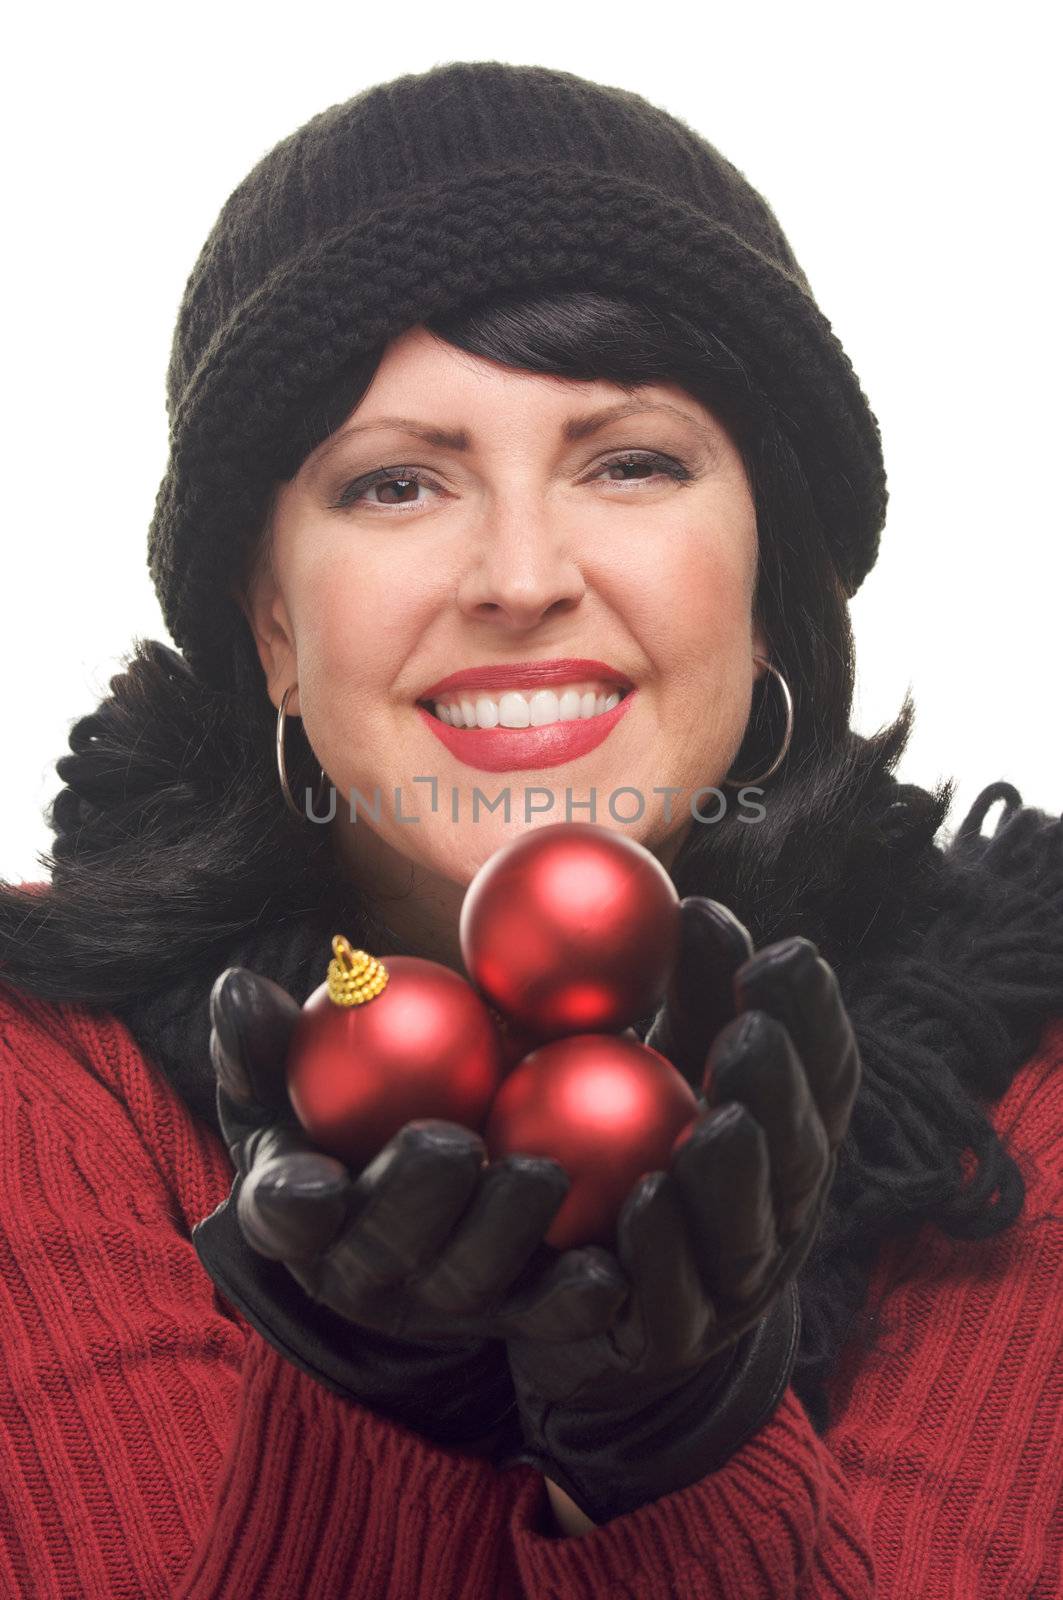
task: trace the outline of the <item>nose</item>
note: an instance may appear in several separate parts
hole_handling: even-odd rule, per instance
[[[486,518],[483,533],[474,546],[458,592],[458,603],[469,618],[500,622],[514,631],[528,630],[543,620],[564,614],[578,605],[586,589],[583,574],[568,545],[568,537],[541,504],[533,508],[522,498],[519,506],[513,503]]]

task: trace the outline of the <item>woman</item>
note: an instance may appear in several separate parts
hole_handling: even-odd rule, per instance
[[[1052,1593],[1062,1547],[1052,1465],[1062,1443],[1056,1302],[1063,991],[1063,822],[992,784],[945,848],[936,842],[953,794],[895,781],[914,707],[871,739],[849,729],[854,668],[847,604],[874,564],[887,501],[877,426],[855,377],[765,200],[704,140],[636,95],[549,69],[461,61],[391,81],[321,114],[268,154],[228,200],[187,284],[169,370],[171,453],[150,533],[149,564],[178,651],[144,640],[60,761],[50,883],[6,888],[0,901],[5,1170],[4,1572],[10,1592],[398,1595]],[[335,932],[378,955],[407,950],[462,969],[456,911],[479,863],[529,825],[565,819],[565,800],[657,853],[683,897],[683,954],[664,1006],[635,1030],[709,1093],[698,1138],[628,1196],[613,1251],[552,1252],[542,1239],[569,1181],[556,1163],[519,1157],[482,1165],[483,1143],[454,1123],[414,1122],[356,1174],[301,1138],[282,1084],[285,1041],[299,1006],[321,982]],[[475,788],[513,802],[471,819]]]

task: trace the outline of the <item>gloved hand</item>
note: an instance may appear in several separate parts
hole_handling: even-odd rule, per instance
[[[506,1341],[525,1447],[507,1459],[528,1462],[560,1485],[594,1522],[604,1522],[697,1481],[724,1463],[771,1416],[789,1383],[801,1328],[795,1279],[819,1228],[862,1072],[857,1044],[833,971],[804,937],[782,940],[753,955],[748,933],[728,909],[702,896],[682,901],[683,934],[679,967],[646,1041],[669,1055],[697,1089],[704,1075],[706,1119],[672,1158],[667,1170],[645,1175],[628,1196],[617,1222],[617,1254],[595,1248],[590,1271],[604,1282],[629,1285],[628,1296],[607,1331],[569,1341],[549,1342],[517,1335]]]
[[[314,1145],[299,1125],[287,1093],[285,1063],[290,1034],[301,1008],[282,987],[246,968],[228,968],[212,988],[210,1051],[216,1074],[219,1121],[237,1172],[230,1195],[214,1212],[193,1228],[192,1239],[203,1265],[231,1303],[282,1354],[327,1387],[449,1447],[484,1445],[484,1435],[515,1430],[515,1402],[502,1339],[518,1327],[534,1336],[585,1337],[604,1326],[620,1295],[583,1270],[583,1251],[554,1252],[541,1241],[569,1188],[569,1179],[557,1162],[514,1154],[488,1166],[482,1138],[457,1124],[429,1118],[408,1123],[358,1175]]]

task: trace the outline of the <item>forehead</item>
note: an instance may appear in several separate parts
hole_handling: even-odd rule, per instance
[[[664,379],[624,385],[607,378],[575,378],[528,370],[459,348],[420,325],[403,332],[387,345],[359,408],[392,409],[392,400],[401,398],[408,406],[410,393],[415,392],[423,405],[454,397],[474,406],[481,395],[493,401],[502,390],[519,391],[524,400],[535,398],[542,404],[575,407],[601,406],[631,396],[647,401],[683,401],[695,409],[699,403],[677,384]]]
[[[316,467],[342,443],[362,436],[389,433],[415,438],[434,447],[458,453],[473,451],[504,420],[531,415],[537,424],[555,428],[564,444],[579,443],[613,422],[629,417],[659,415],[693,429],[708,443],[713,438],[713,414],[678,385],[664,381],[624,386],[605,380],[577,380],[527,372],[459,350],[419,328],[398,338],[389,346],[365,394],[310,459]]]

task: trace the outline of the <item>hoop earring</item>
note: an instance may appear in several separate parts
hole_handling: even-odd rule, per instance
[[[286,768],[284,749],[285,722],[289,697],[297,685],[296,681],[286,689],[277,715],[276,736],[276,755],[281,789],[287,807],[298,820],[311,820],[305,814],[299,811],[292,798]],[[323,766],[320,770],[320,777],[314,796],[314,810],[319,809],[323,795],[322,790],[326,780],[326,776]]]
[[[736,779],[723,779],[724,786],[732,786],[736,787],[760,783],[772,776],[784,759],[790,746],[794,723],[794,712],[792,696],[788,684],[780,671],[763,657],[755,655],[754,661],[762,664],[778,681],[786,707],[786,728],[782,746],[770,767],[763,773],[754,778]]]

